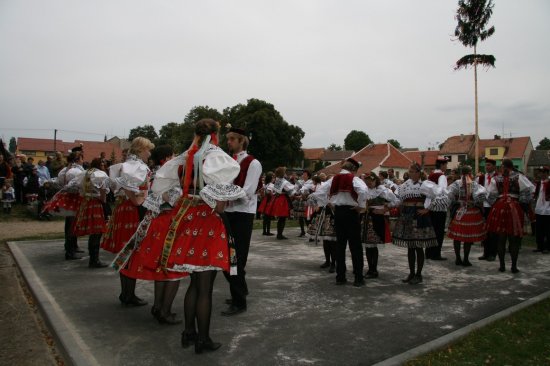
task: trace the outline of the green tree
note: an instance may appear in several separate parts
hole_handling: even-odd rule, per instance
[[[155,142],[155,141],[158,137],[158,135],[154,127],[154,126],[146,124],[147,125],[139,126],[130,130],[129,137],[128,139],[131,141],[135,138],[140,136],[143,137],[147,138],[152,141]]]
[[[14,153],[16,152],[17,146],[16,138],[15,137],[11,137],[9,143],[9,152]]]
[[[357,152],[366,146],[372,143],[372,141],[368,135],[362,131],[352,130],[346,137],[344,141],[344,150],[351,150]]]
[[[550,150],[550,139],[546,137],[544,137],[539,143],[536,148],[536,150]],[[11,140],[10,142],[10,152],[11,150]]]
[[[400,149],[403,147],[401,145],[397,140],[393,139],[389,139],[386,141],[395,147],[395,148]]]
[[[477,54],[477,45],[479,41],[483,41],[494,34],[495,30],[494,25],[487,29],[488,23],[493,11],[494,6],[492,0],[458,0],[458,7],[456,15],[457,25],[455,29],[455,37],[466,47],[473,47],[474,53],[464,56],[456,62],[455,70],[468,68],[472,65],[474,70],[475,108],[475,172],[479,172],[479,146],[478,123],[478,94],[477,71],[477,66],[480,65],[486,68],[495,67],[495,57],[491,55]]]
[[[217,110],[208,106],[194,106],[184,118],[184,123],[191,123],[193,124],[198,121],[205,118],[210,118],[220,122],[223,117],[223,115]]]
[[[327,147],[328,150],[333,151],[342,151],[342,147],[341,145],[337,145],[334,143],[333,143]]]
[[[303,153],[301,140],[305,134],[302,129],[287,122],[284,119],[272,104],[258,99],[249,99],[246,104],[239,104],[235,106],[226,108],[223,113],[223,119],[226,123],[230,123],[232,127],[242,128],[246,130],[250,138],[250,144],[247,150],[261,162],[264,171],[268,171],[280,166],[285,166],[289,167],[296,166],[303,160]]]

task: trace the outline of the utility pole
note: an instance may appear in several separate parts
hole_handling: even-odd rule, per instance
[[[57,129],[54,129],[54,153],[57,152],[56,143],[56,141]]]

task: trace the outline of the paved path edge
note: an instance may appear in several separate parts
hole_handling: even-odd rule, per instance
[[[546,291],[541,294],[487,317],[443,336],[399,354],[377,363],[372,366],[385,366],[402,365],[407,361],[429,352],[439,349],[450,343],[452,343],[467,335],[471,332],[486,326],[500,319],[507,317],[516,312],[539,302],[550,297],[550,291]]]
[[[67,365],[90,366],[100,366],[93,353],[84,342],[77,331],[65,315],[56,301],[46,289],[30,263],[17,245],[25,243],[25,241],[9,241],[7,244],[29,289],[36,300],[38,309],[41,313],[46,324],[49,328]],[[60,240],[46,240],[42,242],[58,241]]]

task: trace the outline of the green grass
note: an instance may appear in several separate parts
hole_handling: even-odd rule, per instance
[[[7,214],[0,210],[0,222],[15,222],[30,221],[34,221],[38,220],[37,215],[37,209],[35,205],[31,207],[26,205],[20,204],[13,204],[12,209],[10,214]],[[52,216],[49,220],[63,220],[63,217],[56,216]]]
[[[503,319],[497,321],[481,329],[475,331],[458,341],[446,347],[407,362],[406,366],[428,365],[550,365],[550,299],[546,299]]]

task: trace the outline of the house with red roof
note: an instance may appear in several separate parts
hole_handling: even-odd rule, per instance
[[[397,178],[401,179],[404,173],[407,172],[410,165],[412,163],[411,160],[392,145],[388,143],[382,143],[380,144],[370,144],[351,156],[354,159],[362,164],[358,171],[358,174],[367,174],[373,172],[377,174],[381,171],[393,168]],[[337,162],[319,171],[328,175],[340,173],[341,168],[341,162]]]
[[[511,159],[515,167],[520,171],[526,173],[529,159],[531,153],[534,149],[530,137],[518,137],[502,138],[498,135],[495,135],[493,139],[479,139],[480,165],[480,169],[484,172],[484,158],[489,158],[497,161],[497,166],[500,166],[502,160],[505,158]]]
[[[440,155],[445,157],[449,161],[447,167],[449,169],[454,169],[458,168],[460,164],[464,163],[469,157],[473,157],[475,148],[474,144],[475,140],[475,134],[467,135],[462,134],[460,135],[448,137],[445,142],[441,145],[440,150]]]
[[[413,162],[420,164],[424,169],[427,174],[434,170],[437,158],[440,157],[440,150],[426,150],[424,151],[403,151],[403,154]]]

